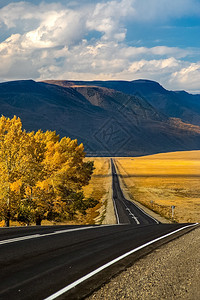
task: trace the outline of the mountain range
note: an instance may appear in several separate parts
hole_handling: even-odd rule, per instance
[[[184,91],[170,91],[165,89],[157,82],[149,80],[120,81],[72,81],[74,82],[66,81],[59,81],[51,80],[47,82],[59,85],[64,87],[78,85],[95,86],[104,87],[116,90],[126,94],[135,95],[141,97],[143,97],[159,111],[169,117],[179,118],[186,122],[196,125],[200,125],[200,94],[193,95],[188,93]]]
[[[23,127],[28,131],[41,129],[46,130],[55,130],[61,137],[66,136],[77,138],[79,142],[83,142],[88,156],[133,156],[172,151],[200,149],[200,104],[200,95],[192,95],[183,91],[177,92],[165,90],[159,83],[147,80],[125,81],[68,81],[50,80],[42,82],[36,82],[32,80],[16,81],[0,83],[0,113],[8,117],[18,116],[22,119]]]

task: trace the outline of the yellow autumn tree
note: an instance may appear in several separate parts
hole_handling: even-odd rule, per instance
[[[15,116],[13,119],[5,118],[3,115],[0,119],[0,214],[5,220],[6,226],[10,226],[9,225],[10,218],[14,218],[14,217],[17,212],[18,208],[21,198],[21,184],[22,186],[21,178],[24,171],[23,168],[23,162],[27,160],[26,153],[26,148],[25,144],[26,138],[26,132],[22,130],[22,124],[20,119]]]
[[[27,149],[30,156],[28,169],[32,171],[27,173],[23,179],[24,184],[25,198],[24,202],[22,203],[19,215],[19,220],[28,222],[31,215],[31,219],[36,222],[36,225],[40,225],[43,219],[48,219],[49,215],[53,210],[53,198],[56,197],[48,185],[47,187],[46,181],[49,175],[48,167],[45,162],[46,153],[48,149],[48,145],[56,143],[59,141],[59,136],[55,132],[49,131],[44,132],[40,130],[35,133],[34,132],[28,133],[29,139],[29,150]]]
[[[43,219],[59,221],[60,220],[73,219],[78,211],[85,214],[87,208],[96,206],[97,202],[91,199],[85,199],[82,191],[82,187],[88,184],[94,169],[93,162],[84,162],[85,154],[83,144],[78,145],[77,140],[73,140],[65,137],[60,140],[58,135],[55,132],[49,131],[44,132],[40,130],[36,132],[27,132],[23,130],[21,120],[15,116],[12,120],[3,116],[0,119],[0,215],[5,221],[6,226],[9,226],[10,219],[15,219],[23,223],[29,224],[34,221],[39,225]]]
[[[45,136],[41,130],[37,131],[39,132],[33,133],[35,132],[26,133],[26,159],[23,160],[23,173],[21,177],[22,184],[21,189],[23,192],[23,199],[21,199],[20,205],[18,211],[17,220],[23,223],[29,224],[30,223],[37,220],[37,213],[38,207],[35,205],[36,199],[39,199],[41,203],[44,202],[40,195],[36,193],[36,186],[38,181],[43,180],[46,174],[45,172],[43,163],[45,155],[46,147],[46,141],[43,136]],[[46,209],[46,207],[43,208]]]
[[[93,162],[84,162],[85,154],[83,144],[78,145],[77,140],[73,140],[65,137],[60,140],[56,140],[55,136],[50,138],[50,134],[49,131],[46,135],[47,140],[45,158],[43,162],[46,174],[44,181],[38,181],[36,188],[36,193],[42,195],[45,204],[48,205],[44,211],[44,203],[40,208],[40,212],[38,209],[38,218],[44,217],[50,220],[54,220],[73,219],[78,211],[84,214],[87,208],[95,206],[98,203],[93,200],[89,201],[85,199],[82,191],[82,187],[88,184],[94,168],[93,166]],[[41,202],[38,197],[38,202]],[[39,218],[38,223],[40,222]]]

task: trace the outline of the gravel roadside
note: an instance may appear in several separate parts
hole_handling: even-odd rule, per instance
[[[200,226],[198,228],[167,244],[162,246],[143,258],[134,263],[134,265],[130,267],[115,277],[109,282],[103,286],[97,291],[87,298],[87,300],[98,300],[102,299],[107,300],[119,300],[123,299],[140,300],[158,300],[165,299],[170,300],[174,299],[179,300],[195,300],[200,299]]]
[[[110,163],[107,180],[107,194],[106,201],[107,205],[106,206],[106,210],[105,217],[102,223],[103,224],[105,225],[116,224],[116,219],[113,202],[113,197],[112,182],[112,178],[111,161]]]

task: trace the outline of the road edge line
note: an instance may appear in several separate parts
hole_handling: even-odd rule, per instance
[[[112,157],[110,160],[111,164],[112,179],[112,199],[114,206],[115,213],[116,217],[117,224],[120,224],[119,217],[117,210],[116,204],[114,199],[113,196],[113,168],[112,167],[114,164]]]
[[[135,203],[137,201],[134,201],[134,202],[128,199],[126,198],[128,197],[125,197],[123,189],[121,185],[121,183],[120,176],[117,174],[119,178],[119,185],[121,189],[123,196],[126,200],[132,203],[141,211],[156,222],[157,224],[161,224],[161,222],[156,219],[152,216],[146,212]],[[116,164],[117,163],[113,161],[113,163],[117,171],[119,172],[119,170]]]
[[[191,224],[178,229],[165,235],[155,239],[127,252],[120,256],[103,265],[100,267],[84,276],[70,284],[53,294],[43,300],[53,300],[57,298],[70,290],[86,280],[97,274],[108,267],[119,261],[136,252],[154,243],[170,236],[176,233],[185,229],[193,226],[194,227],[200,224],[198,223],[194,223],[196,224]]]

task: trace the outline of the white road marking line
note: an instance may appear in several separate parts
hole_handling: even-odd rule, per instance
[[[159,224],[159,221],[157,220],[153,217],[147,213],[141,208],[136,204],[134,202],[134,205],[146,215],[152,219],[158,224]],[[128,199],[127,201],[129,201]]]
[[[116,205],[113,195],[113,191],[112,193],[112,197],[114,208],[115,213],[117,221],[117,224],[120,224],[119,217]],[[111,165],[112,179],[112,192],[113,190],[113,173],[112,162],[112,158],[111,160]]]
[[[129,210],[129,215],[132,216],[132,217],[135,221],[137,224],[141,224],[140,223],[138,219],[130,210],[131,209],[126,208],[126,210]]]
[[[125,206],[127,211],[128,210],[129,211],[129,215],[132,216],[133,220],[134,219],[136,223],[137,224],[139,225],[140,223],[138,219],[139,218],[135,216],[127,206],[123,200],[122,201]],[[119,217],[117,211],[115,200],[113,198],[115,212],[116,214],[117,220],[118,225],[119,223]],[[114,175],[115,174],[118,176],[116,172],[116,168],[114,164],[114,163],[113,161],[113,165],[115,169]],[[124,196],[123,192],[121,188],[120,183],[119,184],[120,188],[122,192],[124,199],[126,199]],[[113,175],[112,177],[112,189],[113,187]],[[127,200],[127,201],[131,202],[128,200]]]
[[[140,246],[126,253],[107,263],[98,268],[72,283],[60,290],[46,298],[43,300],[53,300],[67,292],[78,285],[79,284],[90,278],[103,270],[117,262],[130,255],[158,241],[174,234],[180,231],[190,227],[198,225],[198,223],[194,224],[193,224],[185,226],[176,230],[165,235],[155,239]]]
[[[126,200],[127,201],[128,201],[132,204],[133,204],[141,211],[146,215],[152,219],[158,224],[159,224],[159,221],[157,220],[153,217],[147,213],[141,208],[136,204],[125,198],[127,197],[124,196],[123,189],[121,187],[120,182],[119,180],[119,185],[121,189],[123,196]],[[114,165],[114,162],[113,163]],[[116,167],[115,168],[116,170]]]
[[[137,225],[138,224],[139,226],[140,223],[138,219],[139,218],[135,216],[127,206],[123,200],[122,201],[125,206],[127,211],[128,209],[129,212],[129,216],[130,214],[135,221]],[[123,194],[123,196],[124,196],[124,195]],[[125,197],[125,199],[126,199],[126,198]]]
[[[139,219],[138,221],[137,217],[133,216],[133,218],[138,225],[140,224]]]
[[[53,235],[65,233],[75,231],[90,229],[96,229],[101,227],[110,226],[114,226],[112,225],[102,225],[100,226],[93,226],[85,227],[70,229],[55,231],[51,233],[43,234],[38,234],[25,236],[19,237],[14,238],[0,241],[0,245],[2,245],[10,243],[17,242],[29,239],[39,238]]]
[[[37,238],[41,236],[38,234],[34,234],[36,235],[32,235],[21,237],[19,237],[11,239],[0,241],[0,245],[3,245],[4,244],[16,242],[24,240]]]
[[[127,210],[129,211],[129,215],[131,215],[134,220],[135,220],[136,224],[140,224],[139,220],[138,219],[131,211],[126,205],[122,199],[123,204],[125,205],[126,209]],[[119,220],[119,216],[117,210],[116,204],[114,199],[113,197],[114,208],[117,220],[117,224],[120,224]],[[113,188],[113,175],[112,177],[112,190]],[[113,173],[117,175],[116,171],[115,173],[114,171]],[[116,170],[115,166],[114,167]],[[113,164],[114,166],[114,163]],[[123,195],[123,192],[122,193]]]
[[[115,213],[117,220],[117,224],[120,224],[119,218],[116,205],[114,198],[112,196],[113,200],[113,201]]]

